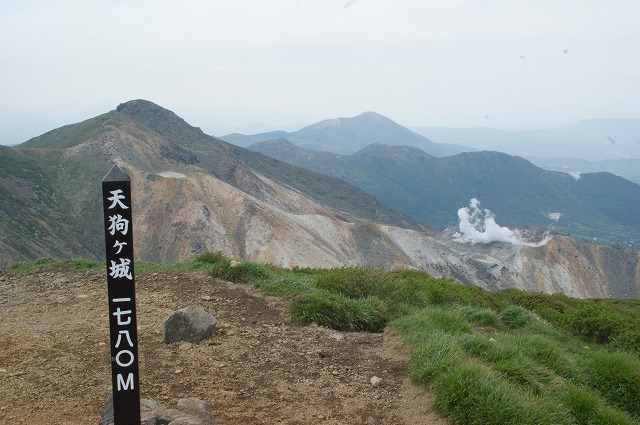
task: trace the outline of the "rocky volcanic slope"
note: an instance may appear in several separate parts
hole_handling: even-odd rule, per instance
[[[114,111],[81,123],[52,131],[15,148],[0,148],[0,266],[45,255],[104,257],[100,182],[113,163],[118,163],[132,178],[136,258],[166,262],[184,261],[204,251],[222,251],[226,256],[284,266],[332,267],[361,264],[385,268],[415,268],[488,288],[516,287],[524,289],[566,293],[578,297],[638,297],[640,277],[638,251],[592,246],[568,237],[557,237],[545,246],[534,248],[495,243],[473,245],[456,243],[449,234],[439,234],[412,219],[394,211],[362,191],[339,180],[310,172],[207,136],[167,110],[144,100],[123,103]]]

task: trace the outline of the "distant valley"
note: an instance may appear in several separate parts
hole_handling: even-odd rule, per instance
[[[640,206],[640,186],[622,178],[608,173],[567,174],[544,170],[519,157],[496,152],[469,152],[437,158],[411,146],[394,146],[373,144],[352,155],[347,156],[301,148],[284,139],[266,141],[250,145],[250,149],[292,164],[339,178],[349,182],[380,199],[393,208],[412,216],[441,230],[458,224],[456,212],[473,198],[477,198],[507,226],[552,227],[555,231],[602,243],[640,249],[640,216],[634,213]]]

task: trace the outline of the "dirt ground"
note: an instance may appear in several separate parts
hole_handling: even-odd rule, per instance
[[[266,295],[251,287],[218,280],[196,273],[150,273],[136,275],[141,395],[172,409],[180,398],[197,397],[209,403],[218,424],[447,424],[433,409],[429,392],[410,383],[407,374],[408,351],[397,332],[387,330],[384,334],[340,333],[319,326],[302,327],[288,321],[288,301]],[[97,271],[83,272],[47,271],[24,277],[0,271],[0,424],[97,424],[101,410],[111,390],[107,293],[105,273]],[[200,305],[217,318],[216,336],[197,345],[186,343],[163,344],[162,339],[162,320],[170,313],[191,304]],[[379,385],[371,385],[374,375],[383,379]]]

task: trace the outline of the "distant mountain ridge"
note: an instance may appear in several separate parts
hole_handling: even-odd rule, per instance
[[[480,150],[495,151],[524,157],[542,168],[555,171],[583,173],[596,172],[610,172],[640,184],[640,167],[636,166],[640,159],[640,119],[597,119],[583,120],[574,124],[539,130],[504,130],[488,128],[415,127],[413,131],[373,112],[366,112],[355,117],[324,120],[294,132],[276,131],[251,135],[231,134],[222,137],[225,141],[245,147],[264,141],[282,139],[303,148],[346,155],[350,155],[370,144],[400,145],[415,146],[436,157],[441,157]]]
[[[611,119],[582,120],[575,124],[536,130],[501,130],[489,128],[461,128],[425,127],[413,128],[416,132],[440,143],[449,143],[467,146],[471,149],[484,150],[492,150],[525,157],[554,157],[577,158],[590,161],[613,160],[631,158],[640,159],[640,119]]]
[[[466,147],[447,144],[436,143],[414,132],[375,112],[365,112],[355,117],[328,119],[293,132],[278,131],[247,136],[235,133],[220,137],[224,140],[245,147],[258,142],[275,139],[286,139],[295,145],[309,149],[331,152],[346,155],[354,153],[370,144],[411,145],[419,147],[423,150],[435,156],[446,156],[472,149]]]
[[[436,276],[446,276],[489,289],[508,287],[547,292],[562,292],[579,297],[636,297],[640,295],[640,252],[588,244],[581,240],[557,235],[543,246],[515,245],[503,242],[476,244],[456,242],[451,233],[438,233],[416,219],[392,209],[367,193],[339,179],[312,172],[208,136],[170,111],[143,99],[121,103],[116,109],[77,124],[61,127],[16,147],[0,147],[0,267],[43,256],[104,258],[103,224],[100,181],[115,162],[131,176],[135,252],[138,259],[165,262],[188,260],[205,251],[220,251],[229,257],[291,267],[336,267],[359,264],[388,269],[420,268]],[[360,159],[384,168],[409,157],[415,165],[439,160],[415,148],[374,145],[360,152]],[[323,152],[334,159],[341,156]]]
[[[467,205],[471,198],[476,198],[497,215],[500,222],[509,226],[553,226],[559,231],[611,244],[623,244],[640,248],[640,216],[636,213],[640,208],[640,186],[608,173],[583,174],[579,177],[541,169],[522,158],[496,152],[468,152],[439,159],[411,146],[370,145],[350,156],[305,150],[283,140],[256,143],[248,148],[295,165],[343,179],[359,187],[397,209],[441,229],[456,223],[456,210]],[[557,222],[545,215],[556,212],[562,214]]]
[[[575,174],[601,172],[609,172],[624,178],[637,184],[640,184],[640,159],[633,158],[610,160],[587,161],[575,158],[551,157],[526,157],[532,163],[544,169]]]

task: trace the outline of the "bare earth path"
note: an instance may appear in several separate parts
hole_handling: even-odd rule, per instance
[[[317,326],[303,327],[290,323],[287,312],[288,301],[268,296],[250,287],[217,280],[195,273],[150,273],[137,275],[137,289],[141,390],[142,396],[153,399],[167,407],[174,407],[179,398],[196,397],[210,404],[218,424],[447,424],[431,407],[431,395],[424,389],[410,384],[407,375],[408,352],[395,332],[387,330],[384,334],[347,333],[342,334]],[[59,271],[22,276],[0,272],[0,424],[97,424],[102,407],[111,390],[110,375],[106,286],[104,273]],[[218,322],[216,336],[198,345],[185,343],[163,344],[161,320],[173,311],[196,303],[217,317]],[[379,386],[371,385],[373,375],[383,379]]]

